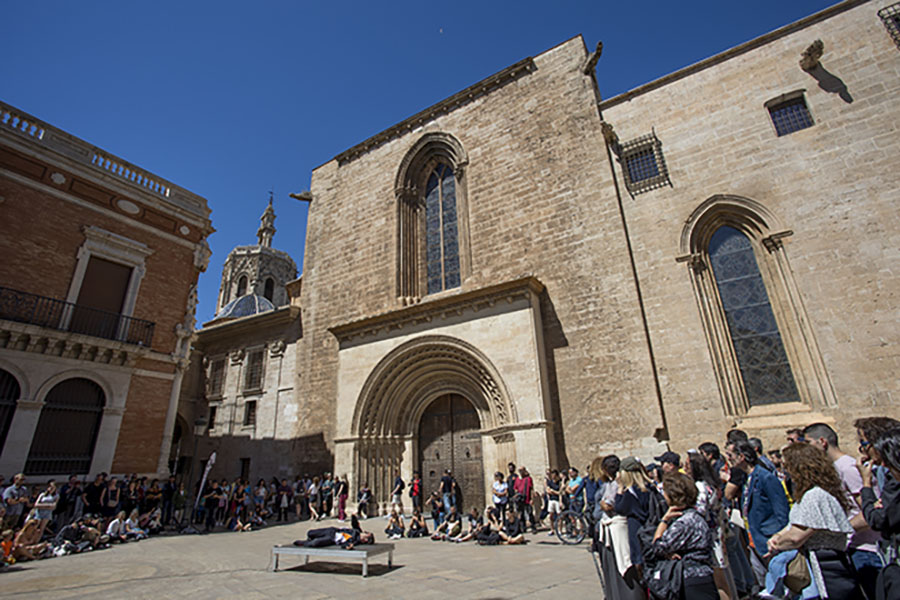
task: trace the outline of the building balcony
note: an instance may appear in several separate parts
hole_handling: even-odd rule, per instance
[[[8,288],[0,287],[0,319],[33,325],[45,328],[90,336],[148,348],[151,346],[155,323],[145,320],[108,312]]]

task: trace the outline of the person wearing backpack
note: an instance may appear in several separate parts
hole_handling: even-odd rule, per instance
[[[617,475],[618,492],[615,498],[614,507],[615,513],[627,517],[629,552],[632,563],[641,574],[644,563],[644,550],[638,534],[644,526],[655,528],[666,511],[659,504],[664,504],[640,462],[634,457],[627,457],[620,462],[620,469]],[[646,544],[652,541],[652,530]]]
[[[405,483],[402,478],[401,474],[397,472],[391,495],[392,501],[392,509],[398,511],[402,517],[403,512],[403,495],[402,493],[405,488]]]

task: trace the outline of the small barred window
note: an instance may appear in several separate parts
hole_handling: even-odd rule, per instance
[[[782,136],[813,126],[814,122],[807,106],[802,92],[795,92],[770,101],[766,105],[778,136]]]
[[[625,178],[626,187],[632,195],[648,191],[671,184],[669,178],[659,139],[653,133],[638,138],[625,143],[618,148]]]
[[[882,9],[878,13],[878,15],[882,20],[889,34],[896,44],[900,49],[900,3],[896,3]]]
[[[257,402],[254,400],[250,401],[246,401],[244,407],[244,411],[243,426],[255,426],[256,422],[256,414]]]
[[[223,391],[225,375],[225,359],[216,359],[210,365],[208,395],[211,397],[218,397],[222,395]]]
[[[263,348],[248,352],[247,359],[247,364],[245,373],[244,390],[259,390],[262,388],[264,352]]]

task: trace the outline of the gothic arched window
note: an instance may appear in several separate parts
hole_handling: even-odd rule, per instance
[[[89,472],[105,403],[105,394],[99,385],[87,378],[71,378],[63,381],[54,386],[46,396],[32,441],[24,473],[33,475],[50,474],[84,474]]]
[[[271,278],[266,278],[264,286],[264,297],[270,301],[273,301],[274,291],[274,280]]]
[[[752,409],[778,403],[835,406],[836,399],[788,260],[784,241],[794,233],[782,225],[774,214],[759,202],[738,196],[718,195],[705,200],[688,218],[682,231],[679,261],[688,264],[713,369],[719,389],[725,414],[735,416],[747,415]]]
[[[741,232],[729,226],[721,226],[711,237],[708,248],[710,262],[749,405],[754,406],[783,402],[799,401],[797,388],[766,288],[759,269],[750,240]]]
[[[236,297],[239,298],[247,293],[248,280],[246,275],[242,275],[239,279],[237,288],[237,292]]]
[[[430,294],[460,286],[460,272],[458,238],[458,227],[456,201],[456,182],[452,169],[444,163],[438,163],[428,178],[425,197],[426,247],[426,269],[427,293]]]
[[[401,303],[405,305],[418,302],[423,296],[459,287],[471,269],[467,221],[465,170],[468,161],[464,150],[458,140],[447,133],[429,133],[422,136],[409,150],[402,161],[395,183],[395,192],[397,200],[397,294]]]

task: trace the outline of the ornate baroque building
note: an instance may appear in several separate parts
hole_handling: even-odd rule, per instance
[[[5,103],[0,103],[0,217],[5,233],[0,239],[0,396],[0,473],[10,475],[22,471],[34,480],[109,472],[161,476],[168,473],[167,463],[193,327],[197,277],[206,267],[210,252],[205,239],[213,231],[206,200]]]
[[[303,439],[295,439],[298,408],[295,393],[297,374],[296,348],[302,337],[299,301],[301,284],[295,263],[285,252],[272,248],[275,215],[271,199],[262,216],[256,245],[235,247],[224,261],[220,294],[216,316],[196,332],[193,341],[189,373],[183,382],[177,427],[179,432],[191,431],[197,417],[207,417],[206,432],[198,449],[198,456],[205,460],[214,450],[218,457],[213,475],[217,477],[293,475],[298,462],[289,457],[311,458],[310,448],[318,448],[323,468],[328,460],[323,431]],[[188,458],[192,450],[186,443],[172,447],[172,457]]]
[[[482,498],[491,473],[512,460],[540,474],[546,466],[583,465],[608,451],[650,457],[668,446],[680,452],[705,440],[721,441],[727,428],[738,426],[774,445],[783,441],[785,428],[824,420],[852,439],[852,419],[863,415],[898,413],[898,260],[900,184],[900,44],[898,3],[850,0],[620,95],[603,99],[602,58],[576,37],[519,62],[362,142],[313,170],[301,302],[304,336],[297,346],[296,440],[323,434],[337,472],[350,474],[354,487],[366,480],[385,502],[395,473],[421,469],[428,488],[446,467],[454,470],[467,498]],[[299,471],[309,457],[294,456]]]

